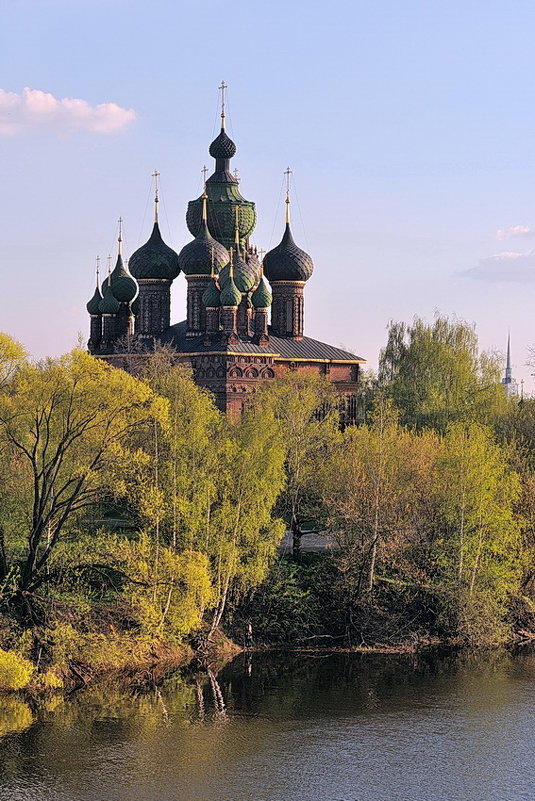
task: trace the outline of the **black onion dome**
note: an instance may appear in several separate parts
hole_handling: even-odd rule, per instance
[[[110,282],[113,289],[113,294],[117,300],[127,303],[133,301],[137,296],[139,291],[137,282],[126,267],[124,266],[121,254],[119,254],[117,260],[116,265],[110,276]]]
[[[212,270],[212,253],[213,255],[213,267],[216,274],[229,262],[229,256],[228,252],[224,246],[218,242],[210,235],[206,222],[204,220],[198,235],[193,241],[184,246],[178,255],[178,264],[180,268],[186,276],[197,275],[210,275]]]
[[[279,281],[307,281],[313,273],[313,262],[310,256],[296,245],[292,236],[289,223],[287,223],[281,243],[266,254],[263,261],[264,273],[270,282]]]
[[[87,312],[91,315],[99,315],[100,313],[99,305],[103,298],[103,296],[97,283],[93,296],[86,305]]]
[[[136,279],[173,280],[177,277],[180,271],[178,260],[178,254],[163,241],[158,224],[156,221],[148,241],[134,252],[129,261],[129,268],[131,273]]]
[[[222,129],[220,133],[213,142],[209,145],[209,154],[216,159],[230,159],[236,154],[236,144],[229,138],[224,129]]]
[[[100,301],[99,308],[100,313],[109,315],[110,314],[117,314],[122,306],[119,301],[115,296],[110,283],[109,276],[105,281],[102,288],[103,299]]]

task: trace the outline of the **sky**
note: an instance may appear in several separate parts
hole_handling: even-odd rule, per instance
[[[186,202],[200,195],[203,165],[213,167],[207,149],[218,130],[218,86],[223,79],[228,86],[228,131],[236,143],[241,193],[257,204],[258,222],[251,241],[264,250],[276,245],[283,233],[283,171],[292,168],[292,226],[296,242],[314,257],[315,271],[305,290],[305,334],[358,353],[374,369],[391,320],[432,319],[437,312],[475,323],[482,348],[504,352],[510,328],[514,376],[525,381],[525,393],[535,393],[534,369],[526,366],[535,338],[533,315],[535,296],[535,47],[535,4],[530,0],[330,0],[287,0],[187,3],[173,0],[0,0],[0,261],[4,299],[0,313],[0,328],[22,342],[35,357],[57,356],[88,337],[89,320],[84,306],[93,293],[95,259],[116,253],[117,219],[123,217],[126,257],[148,238],[152,224],[152,171],[161,172],[160,222],[164,240],[178,251],[190,238],[185,225]],[[180,275],[172,288],[172,318],[175,323],[185,317],[185,280]]]

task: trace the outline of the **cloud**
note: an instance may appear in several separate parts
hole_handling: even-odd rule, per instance
[[[503,252],[479,260],[476,266],[460,273],[462,276],[493,283],[512,282],[525,283],[535,281],[535,249],[524,253],[510,252]]]
[[[517,225],[504,229],[499,229],[496,233],[496,238],[499,240],[503,240],[520,237],[529,237],[535,235],[535,230],[529,226],[525,225]]]
[[[25,88],[21,94],[0,89],[0,135],[11,135],[27,129],[47,127],[84,130],[100,133],[110,133],[124,128],[136,118],[135,110],[123,108],[114,103],[105,103],[93,106],[83,99],[69,98],[58,99],[51,94],[40,90]]]

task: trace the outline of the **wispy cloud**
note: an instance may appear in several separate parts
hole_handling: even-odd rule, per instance
[[[504,229],[499,229],[496,233],[496,238],[499,240],[504,240],[513,238],[530,237],[535,236],[535,229],[529,226],[520,224]]]
[[[105,103],[93,106],[83,99],[67,98],[59,99],[50,93],[35,89],[25,88],[21,94],[0,89],[0,135],[10,135],[32,128],[53,127],[67,129],[87,130],[99,133],[112,133],[129,125],[136,117],[135,110],[125,109],[114,103]]]
[[[514,282],[525,283],[535,281],[535,249],[524,253],[510,252],[503,252],[479,260],[476,266],[460,273],[462,276],[493,283]]]

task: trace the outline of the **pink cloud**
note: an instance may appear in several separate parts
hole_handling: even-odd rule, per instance
[[[503,240],[512,238],[533,236],[535,233],[534,229],[526,225],[516,225],[505,229],[499,229],[496,233],[496,238],[499,240]]]
[[[93,106],[83,99],[67,98],[59,99],[50,93],[35,89],[25,88],[21,94],[0,89],[0,135],[11,135],[29,129],[40,127],[52,127],[85,130],[101,133],[110,133],[123,129],[136,118],[135,110],[125,109],[114,103],[104,103]]]

